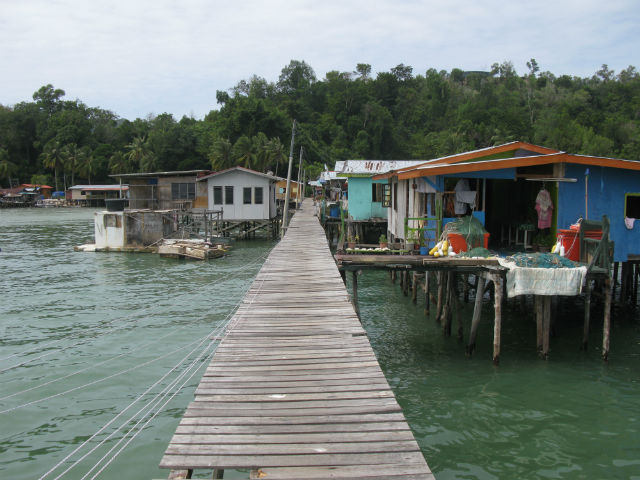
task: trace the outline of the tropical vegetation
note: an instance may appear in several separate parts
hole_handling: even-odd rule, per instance
[[[108,175],[116,173],[204,169],[218,170],[237,165],[284,175],[289,152],[293,118],[297,121],[295,147],[304,146],[306,168],[312,178],[339,159],[427,159],[519,139],[575,153],[640,160],[640,75],[633,65],[617,73],[604,65],[591,77],[583,78],[542,71],[535,59],[530,59],[525,73],[519,76],[510,62],[496,64],[487,73],[454,69],[450,72],[431,69],[415,75],[413,68],[402,64],[373,76],[370,64],[359,64],[350,72],[330,71],[320,80],[307,62],[291,60],[274,83],[255,75],[226,91],[216,92],[217,107],[200,120],[184,116],[178,120],[168,113],[131,120],[120,118],[115,112],[88,106],[79,100],[66,100],[64,91],[47,84],[33,94],[33,100],[0,107],[0,185],[7,185],[12,178],[24,182],[47,179],[59,190],[77,181],[110,183]]]

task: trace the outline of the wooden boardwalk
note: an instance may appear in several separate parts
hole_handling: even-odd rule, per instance
[[[286,236],[272,251],[230,324],[230,330],[219,346],[196,391],[196,398],[188,407],[160,463],[161,467],[176,470],[212,469],[250,469],[250,479],[368,479],[427,480],[433,477],[379,365],[353,307],[328,247],[325,235],[308,200],[292,220]]]

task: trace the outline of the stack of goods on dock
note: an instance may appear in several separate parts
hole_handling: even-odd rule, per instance
[[[479,220],[472,216],[465,216],[448,223],[445,226],[443,236],[445,236],[456,253],[464,252],[476,247],[482,247],[486,249],[488,245],[489,234]]]

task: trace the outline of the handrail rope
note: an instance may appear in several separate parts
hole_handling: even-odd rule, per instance
[[[146,404],[142,406],[139,410],[121,423],[117,428],[101,441],[77,460],[64,471],[57,476],[54,480],[61,478],[65,474],[72,469],[116,434],[126,425],[135,419],[139,414],[144,413],[138,421],[99,461],[85,474],[84,478],[127,436],[130,430],[136,427],[149,412],[144,412],[147,408],[150,412],[158,403],[154,404],[159,397],[164,398],[169,390],[174,386],[192,369],[194,364],[203,356],[204,352],[212,346],[215,342],[210,342],[196,357],[192,363],[158,393]],[[182,364],[199,346],[195,348],[187,355],[183,358],[176,368]],[[145,392],[137,398],[141,398],[148,392]]]
[[[196,368],[191,375],[187,379],[160,408],[156,410],[153,414],[133,435],[96,473],[92,478],[92,480],[102,473],[108,466],[135,438],[144,428],[149,422],[153,420],[186,384],[193,376],[197,372]],[[83,476],[81,480],[84,480],[98,465],[101,462],[123,441],[127,438],[128,434],[140,424],[145,417],[141,417],[138,421],[99,461]],[[249,305],[251,305],[261,290],[266,278],[262,278],[260,286],[256,292],[255,291]],[[235,321],[231,328],[227,328],[224,338],[233,330],[239,319],[235,317]],[[189,368],[192,368],[198,359],[196,359]],[[215,353],[215,349],[209,356],[210,358]],[[162,394],[163,399],[167,394]],[[266,276],[271,275],[267,272]],[[107,440],[105,438],[102,443]]]
[[[197,340],[186,345],[177,350],[181,350],[196,343],[199,343],[177,363],[159,379],[150,386],[127,406],[89,438],[76,448],[69,454],[43,475],[40,479],[44,478],[54,471],[63,463],[87,444],[103,431],[117,419],[128,410],[152,389],[168,376],[172,372],[178,368],[188,358],[214,333],[220,329],[220,325],[231,316],[231,312],[222,322],[204,336]]]
[[[42,345],[37,345],[30,349],[15,353],[6,357],[0,358],[0,362],[19,355],[27,354],[44,347],[55,344],[73,337],[64,337]],[[217,279],[215,285],[235,274],[239,271],[244,270],[266,259],[268,253],[259,256],[257,260],[241,266],[224,276]],[[102,324],[101,326],[108,325],[117,321],[125,321],[153,309],[152,307],[148,307],[141,312],[137,312],[127,316],[116,318]],[[0,373],[23,365],[37,359],[42,358],[42,356],[33,358],[28,361],[8,367],[0,371]],[[75,337],[79,336],[86,332],[86,328],[82,331],[75,335]],[[163,308],[155,303],[153,310]],[[83,343],[79,342],[70,346],[65,346],[65,349]],[[87,339],[88,340],[97,337],[92,337]]]
[[[121,415],[126,411],[141,398],[148,393],[150,389],[151,389],[166,377],[170,373],[174,370],[200,346],[204,342],[200,342],[198,346],[196,347],[180,361],[180,363],[175,366],[155,383],[144,392],[137,397],[132,403],[123,410],[88,439],[84,442],[52,468],[41,477],[40,476],[41,480],[51,473],[78,451],[86,444],[94,438],[99,434],[112,423]],[[242,302],[244,298],[244,295],[241,300],[237,303],[233,310],[228,314],[226,318],[217,325],[215,329],[208,333],[205,338],[209,337],[218,331],[222,331],[227,326],[229,322],[226,322],[235,312]],[[75,463],[76,464],[88,455],[88,453]],[[247,291],[251,288],[251,284],[247,289]],[[98,446],[105,442],[103,440]],[[188,380],[194,375],[192,374]],[[131,420],[127,420],[126,424]],[[123,427],[121,426],[117,431]],[[192,342],[190,345],[196,342]],[[94,451],[96,447],[91,451]],[[174,394],[171,398],[173,398]],[[63,474],[67,472],[65,471]],[[268,260],[268,253],[267,258]],[[246,297],[246,290],[245,295]]]
[[[48,381],[21,391],[10,394],[0,398],[0,401],[37,389],[76,375],[83,372],[107,363],[118,358],[129,355],[133,352],[130,351],[122,353],[105,360],[68,374]],[[181,329],[185,328],[186,324],[177,329],[169,332],[153,341],[136,347],[138,351],[156,343],[164,338],[171,335]]]

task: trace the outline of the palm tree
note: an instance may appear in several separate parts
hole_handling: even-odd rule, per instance
[[[81,166],[84,161],[84,157],[85,153],[82,149],[78,148],[77,144],[73,143],[65,145],[63,149],[64,166],[71,171],[71,181],[72,185],[75,185],[75,173],[80,170]]]
[[[0,178],[7,178],[9,181],[11,177],[17,170],[17,165],[9,160],[9,156],[7,150],[0,148]]]
[[[286,162],[288,158],[285,151],[285,146],[283,145],[278,137],[274,137],[267,143],[266,147],[269,152],[269,156],[271,165],[275,162],[275,175],[277,176],[280,161]]]
[[[254,151],[254,158],[255,168],[261,170],[265,172],[268,165],[270,161],[270,157],[269,152],[267,149],[268,139],[263,132],[260,132],[252,138],[253,147]]]
[[[233,147],[233,156],[237,163],[247,168],[252,168],[255,158],[255,153],[254,144],[251,139],[246,136],[240,136],[236,142]]]
[[[55,188],[58,192],[58,169],[64,162],[63,149],[58,140],[51,140],[46,144],[43,152],[41,155],[43,165],[47,168],[54,169],[55,183]]]
[[[143,136],[139,136],[134,138],[130,144],[126,145],[128,151],[126,154],[131,166],[137,165],[141,171],[151,171],[149,169],[155,167],[155,158],[148,158],[152,156],[147,139]]]
[[[77,171],[82,175],[88,180],[88,184],[91,184],[91,176],[95,171],[95,158],[89,146],[83,147],[82,151],[81,162]]]
[[[209,152],[209,159],[211,163],[211,168],[215,171],[223,170],[232,166],[232,153],[233,147],[229,139],[217,139],[213,144]]]
[[[131,172],[130,164],[128,158],[121,152],[116,152],[110,157],[109,162],[109,168],[110,172],[114,174],[129,173]]]

